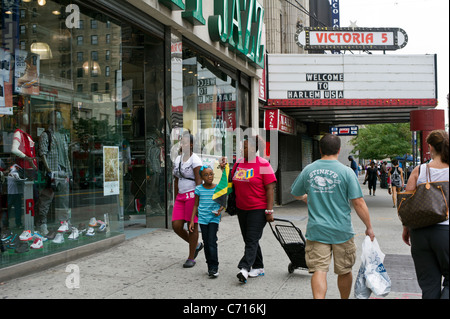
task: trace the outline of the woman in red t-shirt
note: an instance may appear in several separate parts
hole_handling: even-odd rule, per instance
[[[240,271],[237,276],[241,282],[246,283],[248,276],[255,277],[264,275],[264,269],[262,253],[259,245],[259,241],[262,236],[266,222],[273,222],[273,214],[274,188],[277,180],[269,162],[263,158],[255,155],[259,147],[254,139],[250,138],[244,141],[243,146],[244,158],[237,161],[232,171],[232,181],[235,188],[237,213],[238,218],[241,231],[245,244],[245,251],[243,256],[238,265]]]

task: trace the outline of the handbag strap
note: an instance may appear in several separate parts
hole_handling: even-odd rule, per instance
[[[430,189],[431,176],[429,164],[426,164],[426,189]]]

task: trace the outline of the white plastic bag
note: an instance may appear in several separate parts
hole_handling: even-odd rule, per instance
[[[381,252],[376,237],[372,243],[369,236],[367,236],[363,242],[362,247],[361,264],[355,285],[355,298],[360,299],[365,299],[369,298],[371,292],[378,296],[384,297],[388,295],[391,289],[391,281],[383,264],[385,254]]]

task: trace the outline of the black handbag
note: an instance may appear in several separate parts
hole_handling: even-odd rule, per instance
[[[228,194],[226,211],[229,215],[233,216],[237,214],[236,199],[236,194],[234,184],[232,187],[232,191]],[[232,179],[235,172],[237,168],[238,164],[237,163],[234,165],[237,165],[235,169],[234,167],[230,175],[230,178],[232,184]]]

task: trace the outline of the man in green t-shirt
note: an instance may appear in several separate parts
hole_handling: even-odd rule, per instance
[[[308,206],[308,219],[306,235],[306,260],[309,272],[313,274],[311,284],[314,299],[325,298],[327,287],[326,277],[332,254],[334,261],[334,271],[338,276],[338,287],[342,298],[347,299],[350,295],[352,284],[352,268],[356,259],[356,246],[354,242],[354,232],[351,220],[351,213],[350,200],[359,217],[366,226],[366,234],[373,240],[375,236],[371,224],[368,208],[363,198],[363,194],[356,175],[351,169],[338,161],[341,143],[339,136],[326,133],[321,139],[319,143],[321,159],[305,167],[301,173],[294,182],[291,188],[291,193],[296,199],[305,201]]]

